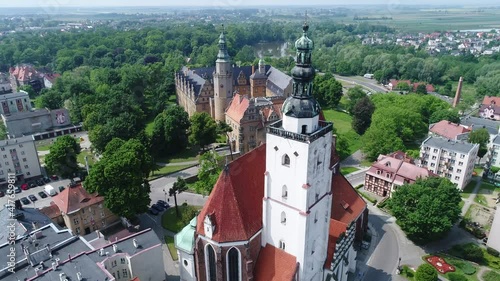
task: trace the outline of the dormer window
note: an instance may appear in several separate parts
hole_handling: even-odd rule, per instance
[[[290,158],[286,153],[284,156],[283,154],[282,161],[282,165],[287,166],[289,167],[290,165]]]
[[[385,166],[390,167],[391,165],[389,161],[387,162],[386,162]]]
[[[204,221],[204,227],[205,235],[209,238],[211,239],[215,231],[215,223],[211,215],[206,215]]]

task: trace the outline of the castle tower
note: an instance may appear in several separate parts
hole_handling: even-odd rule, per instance
[[[229,100],[231,99],[233,91],[233,82],[232,73],[233,71],[230,62],[230,58],[227,49],[225,36],[224,29],[219,38],[219,51],[217,57],[216,64],[216,68],[213,76],[214,84],[214,100],[215,114],[214,119],[217,121],[225,121],[225,110],[227,106]]]
[[[266,95],[266,85],[267,79],[264,60],[261,58],[258,65],[258,70],[254,72],[253,73],[250,77],[250,84],[251,96],[252,98],[259,97],[265,97]]]
[[[305,23],[303,27],[303,35],[295,43],[297,51],[296,58],[296,66],[292,69],[293,87],[293,94],[282,104],[283,120],[272,124],[267,129],[265,186],[264,190],[262,246],[269,244],[281,249],[296,257],[299,267],[298,274],[299,280],[322,280],[324,264],[327,256],[329,226],[332,200],[331,189],[332,174],[329,168],[332,145],[332,123],[319,121],[320,107],[318,103],[312,96],[312,84],[315,72],[311,64],[311,55],[313,48],[313,42],[307,35],[309,26]]]

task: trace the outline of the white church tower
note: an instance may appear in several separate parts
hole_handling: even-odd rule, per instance
[[[227,49],[226,40],[225,36],[224,29],[219,38],[219,51],[217,57],[216,64],[216,68],[213,76],[214,78],[214,116],[216,121],[225,121],[225,110],[227,106],[228,102],[232,97],[233,91],[233,85],[232,68],[229,55]]]
[[[319,121],[320,107],[318,103],[312,96],[313,82],[315,71],[311,64],[311,58],[313,47],[313,41],[307,37],[308,26],[306,22],[303,27],[303,35],[295,43],[297,51],[296,66],[292,69],[293,85],[293,94],[283,104],[283,119],[269,126],[267,130],[265,186],[263,206],[263,222],[262,245],[270,244],[287,252],[295,257],[299,265],[298,274],[298,280],[317,281],[322,280],[324,264],[326,259],[330,217],[332,200],[331,189],[332,173],[329,169],[332,145],[332,123]]]

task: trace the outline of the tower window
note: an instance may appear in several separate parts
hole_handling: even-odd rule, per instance
[[[282,158],[282,165],[286,166],[290,166],[290,158],[286,153]]]
[[[308,133],[307,132],[307,125],[302,125],[302,129],[301,133],[304,134]]]
[[[282,240],[280,240],[279,243],[279,248],[283,250],[285,250],[285,246],[286,246],[284,241]]]
[[[287,189],[286,185],[283,185],[282,190],[282,197],[283,199],[287,199],[288,193],[287,194]]]
[[[285,212],[281,212],[281,222],[282,224],[286,224],[286,213]]]

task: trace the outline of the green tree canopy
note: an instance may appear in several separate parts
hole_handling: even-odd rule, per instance
[[[77,142],[76,139],[69,135],[58,137],[50,149],[50,153],[45,157],[45,162],[47,170],[52,174],[56,174],[61,176],[65,178],[72,178],[79,169],[77,161],[77,156],[80,152],[80,146]]]
[[[438,279],[438,274],[436,270],[432,265],[425,263],[424,263],[417,268],[415,275],[415,280],[418,281],[437,281]]]
[[[369,97],[364,97],[359,99],[352,111],[353,118],[352,123],[353,128],[358,134],[363,135],[368,128],[370,127],[372,115],[375,110],[375,106]]]
[[[427,89],[425,84],[418,84],[415,90],[416,93],[421,94],[427,94]]]
[[[195,188],[198,193],[209,194],[212,190],[217,181],[218,178],[221,171],[222,163],[222,157],[217,154],[214,150],[210,150],[201,155],[199,161],[200,163],[200,167],[198,171],[198,180],[195,185]]]
[[[63,107],[63,101],[61,95],[54,90],[49,90],[45,91],[42,91],[41,95],[35,100],[35,106],[38,108],[47,108],[52,110],[54,109],[58,109]]]
[[[171,106],[166,110],[159,114],[155,119],[151,140],[152,150],[161,155],[170,155],[186,148],[188,143],[188,137],[187,133],[190,126],[189,117],[182,107],[178,106]]]
[[[356,86],[354,87],[349,89],[347,93],[348,102],[347,109],[350,112],[352,112],[354,108],[354,107],[361,98],[366,97],[367,97],[367,94],[366,94],[361,86]]]
[[[410,85],[407,84],[409,83],[403,82],[398,82],[395,89],[403,91],[410,91]]]
[[[217,135],[217,123],[211,117],[208,113],[204,112],[196,112],[191,116],[190,121],[191,125],[189,131],[189,141],[192,145],[196,145],[202,147],[200,148],[205,148],[205,146],[212,143],[216,141]]]
[[[476,130],[475,130],[469,133],[468,142],[471,143],[475,144],[479,144],[478,158],[482,158],[487,152],[487,147],[490,138],[488,130],[484,128]]]
[[[439,110],[432,113],[429,119],[429,124],[437,123],[438,122],[442,120],[446,120],[456,124],[460,124],[460,116],[457,110],[450,109],[448,110]]]
[[[392,198],[388,201],[388,206],[403,231],[407,234],[410,239],[420,242],[427,242],[439,239],[445,236],[459,218],[461,213],[461,209],[459,205],[461,201],[461,197],[459,192],[455,185],[445,178],[431,177],[424,179],[419,179],[413,184],[406,184],[400,187],[392,194]]]
[[[105,206],[116,215],[131,218],[140,213],[146,212],[150,203],[150,187],[147,178],[153,167],[153,162],[148,150],[140,141],[133,139],[126,141],[119,139],[114,139],[108,143],[100,161],[94,164],[87,177],[84,184],[86,190],[91,193],[96,192],[105,197]]]
[[[313,95],[317,100],[321,106],[325,107],[332,108],[336,107],[339,103],[343,93],[341,83],[336,80],[330,73],[323,75],[316,75],[314,79],[313,88]]]

